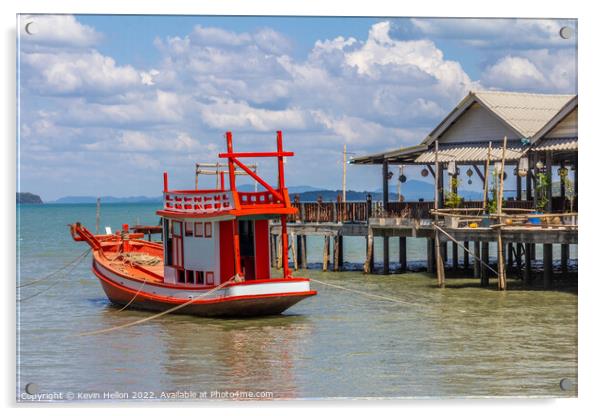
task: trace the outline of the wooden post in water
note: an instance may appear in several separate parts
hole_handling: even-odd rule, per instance
[[[296,243],[298,241],[295,237],[295,233],[291,231],[291,245],[290,243],[291,249],[291,255],[293,259],[293,266],[295,271],[299,270],[298,269],[298,261]]]
[[[523,280],[527,286],[532,284],[532,244],[528,243],[524,243],[525,257],[525,264],[523,270]]]
[[[543,282],[544,289],[548,289],[552,287],[552,281],[553,275],[552,266],[553,244],[543,244],[543,261],[544,265]]]
[[[301,261],[302,266],[300,266],[304,269],[308,269],[307,256],[307,236],[303,234],[301,241],[302,252]]]
[[[364,265],[364,273],[368,274],[372,273],[373,269],[373,259],[374,243],[372,229],[368,226],[368,234],[366,238],[366,259]]]
[[[457,270],[459,265],[458,256],[458,247],[457,243],[453,242],[452,243],[452,265],[454,270]]]
[[[282,269],[283,265],[283,255],[282,251],[283,247],[282,240],[283,240],[282,235],[281,233],[279,236],[278,234],[277,257],[277,268],[278,270]]]
[[[466,270],[468,270],[469,266],[469,253],[468,251],[469,247],[469,243],[468,241],[464,241],[463,244],[465,249],[464,249],[463,268]]]
[[[389,206],[389,176],[388,178],[389,171],[389,167],[388,160],[384,158],[382,167],[383,185],[383,206],[384,216],[386,217],[388,212]],[[383,238],[383,273],[388,275],[389,271],[389,237],[385,236]]]
[[[340,248],[339,243],[340,243],[338,234],[333,237],[333,246],[334,244],[333,251],[333,271],[339,271],[339,262]]]
[[[561,247],[561,270],[562,272],[565,277],[568,272],[568,268],[569,250],[569,245],[567,244],[562,244]]]
[[[299,233],[296,237],[296,257],[295,266],[297,271],[297,267],[302,268],[303,261],[302,258],[302,237],[304,237],[300,234]]]
[[[481,250],[481,258],[482,260],[480,273],[481,279],[481,287],[489,287],[489,271],[485,265],[485,264],[489,265],[489,242],[483,240]]]
[[[437,278],[438,287],[443,288],[445,284],[445,275],[440,243],[440,237],[438,228],[435,228],[435,254],[436,258]],[[435,222],[438,226],[439,215],[437,213],[439,206],[439,179],[441,175],[439,162],[438,155],[438,139],[435,142],[435,189],[435,197],[434,206],[436,214],[435,215]]]
[[[323,259],[323,271],[328,271],[329,266],[330,248],[330,237],[331,236],[327,235],[324,238]]]
[[[97,198],[96,203],[96,232],[97,236],[99,234],[100,220],[100,198]]]
[[[337,261],[339,264],[339,270],[343,270],[344,258],[344,239],[342,234],[339,234],[338,238],[339,242],[339,252],[337,257]]]
[[[487,160],[486,158],[484,177],[483,183],[484,181],[483,203],[482,207],[484,211],[487,209],[488,193],[488,182],[489,168],[491,156],[491,145],[492,147],[491,140],[488,145]]]
[[[502,227],[499,227],[497,232],[498,248],[498,290],[506,290],[506,278],[504,254],[504,245],[502,239]],[[503,223],[502,214],[502,208],[504,184],[504,177],[505,161],[507,141],[506,135],[503,140],[501,167],[499,174],[499,182],[497,200],[497,212],[500,223]]]
[[[407,269],[407,241],[406,237],[399,237],[399,254],[400,272],[405,272]]]
[[[481,269],[482,267],[479,261],[475,259],[474,258],[473,269],[473,274],[475,278],[480,278],[481,276]],[[482,244],[478,241],[474,241],[474,255],[479,258],[481,258],[480,248]]]
[[[274,234],[270,234],[270,255],[271,263],[270,263],[272,268],[276,268],[277,264],[277,236]]]

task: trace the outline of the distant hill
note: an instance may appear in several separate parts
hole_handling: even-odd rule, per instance
[[[17,192],[16,195],[16,203],[19,204],[43,204],[43,202],[40,196],[27,192]]]
[[[102,196],[100,198],[102,204],[109,203],[159,203],[163,200],[161,196],[153,197],[140,196],[124,197]],[[97,197],[91,196],[66,196],[50,202],[52,203],[71,204],[77,204],[96,203]]]

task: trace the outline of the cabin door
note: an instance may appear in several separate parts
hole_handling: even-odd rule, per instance
[[[256,276],[255,269],[255,250],[254,227],[254,221],[248,220],[239,220],[239,231],[240,253],[241,268],[242,268],[246,280],[255,280]]]
[[[173,221],[172,238],[172,256],[173,266],[181,269],[184,265],[183,244],[183,226],[182,222],[177,221]]]

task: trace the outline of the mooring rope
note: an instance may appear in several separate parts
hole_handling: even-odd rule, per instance
[[[324,285],[347,291],[358,294],[364,296],[388,301],[412,306],[427,307],[427,305],[407,301],[396,298],[385,296],[348,288],[343,286],[338,285],[321,281],[313,278],[310,278],[311,281]]]
[[[183,308],[202,298],[211,294],[227,285],[229,283],[237,278],[236,275],[212,289],[197,296],[192,298],[186,302],[161,312],[148,317],[124,324],[99,330],[78,333],[77,336],[85,336],[101,334],[111,332],[144,323],[155,319],[178,310]]]
[[[24,302],[50,290],[58,284],[62,282],[60,279],[55,282],[44,289],[34,294],[24,298],[17,299],[17,302]],[[73,271],[79,264],[80,262],[84,260],[91,251],[92,250],[87,250],[83,256],[78,256],[78,261],[74,263],[73,262],[69,263],[73,266],[67,271],[69,272]],[[50,275],[44,278],[39,280],[47,279]],[[67,272],[65,267],[61,268]],[[22,285],[18,288],[23,287]]]
[[[130,301],[124,306],[120,309],[117,311],[120,312],[128,308],[133,302],[137,297],[142,289],[145,285],[147,281],[146,277],[137,291]]]
[[[51,273],[43,277],[17,286],[17,288],[21,288],[36,284],[43,281],[48,279],[53,276],[66,269],[71,265],[83,259],[90,253],[91,249],[88,249],[79,255],[73,260]]]

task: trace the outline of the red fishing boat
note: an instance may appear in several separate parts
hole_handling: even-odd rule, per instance
[[[284,158],[295,155],[282,149],[282,132],[277,132],[277,151],[238,153],[233,150],[231,132],[226,134],[227,152],[218,155],[227,160],[228,171],[221,172],[219,189],[197,190],[169,190],[168,177],[164,172],[163,209],[156,212],[162,219],[162,243],[145,241],[142,234],[130,233],[126,224],[118,234],[94,235],[79,223],[70,225],[73,240],[88,242],[93,252],[92,269],[112,303],[130,308],[208,316],[252,316],[278,314],[305,298],[317,294],[310,287],[309,278],[292,277],[288,262],[287,216],[296,212],[290,201],[284,178]],[[274,278],[270,274],[269,223],[270,219],[279,219],[282,225],[283,276]],[[274,188],[248,167],[241,159],[277,157],[278,185]],[[266,189],[259,192],[241,192],[236,189],[236,175],[243,171]],[[229,181],[229,190],[224,185],[226,173]]]

